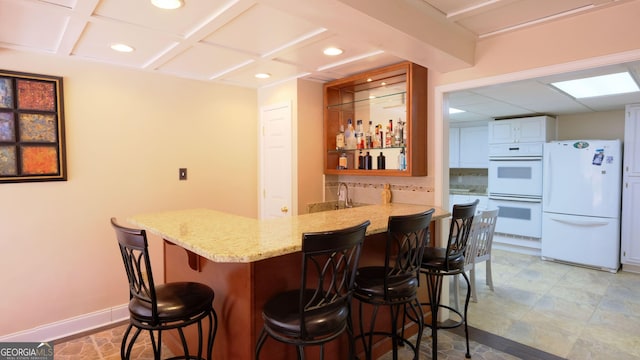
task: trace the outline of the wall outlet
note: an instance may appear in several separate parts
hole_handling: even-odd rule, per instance
[[[187,168],[179,168],[179,180],[187,180]]]

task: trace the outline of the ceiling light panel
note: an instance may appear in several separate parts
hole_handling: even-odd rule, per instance
[[[640,91],[637,84],[628,72],[618,73],[578,79],[552,83],[551,85],[578,99],[585,98],[621,94]]]

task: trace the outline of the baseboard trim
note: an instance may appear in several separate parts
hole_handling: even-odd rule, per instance
[[[30,329],[2,336],[0,336],[0,342],[42,342],[51,341],[72,336],[76,334],[93,330],[114,324],[120,323],[129,318],[128,304],[125,304],[89,313],[40,326]]]

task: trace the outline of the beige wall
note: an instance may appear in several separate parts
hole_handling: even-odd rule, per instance
[[[257,97],[255,90],[173,78],[95,64],[61,60],[52,57],[1,50],[0,69],[63,76],[69,181],[63,182],[0,184],[0,273],[3,290],[0,299],[0,336],[5,335],[124,304],[128,301],[124,271],[109,219],[112,215],[123,219],[135,213],[193,207],[205,207],[256,217]],[[160,241],[152,241],[156,279],[162,278]],[[178,181],[179,167],[188,167],[188,181]]]
[[[624,139],[624,132],[625,110],[610,111],[590,113],[567,115],[557,117],[557,140],[583,139],[599,139],[603,140]]]

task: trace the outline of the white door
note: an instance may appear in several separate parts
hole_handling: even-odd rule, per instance
[[[626,110],[625,128],[624,155],[625,153],[624,160],[625,164],[624,168],[625,176],[640,176],[640,107],[639,103],[634,105],[627,105]]]
[[[289,216],[293,213],[292,204],[292,116],[290,103],[282,103],[261,108],[261,117],[260,176],[261,182],[260,205],[260,215],[262,219]]]

